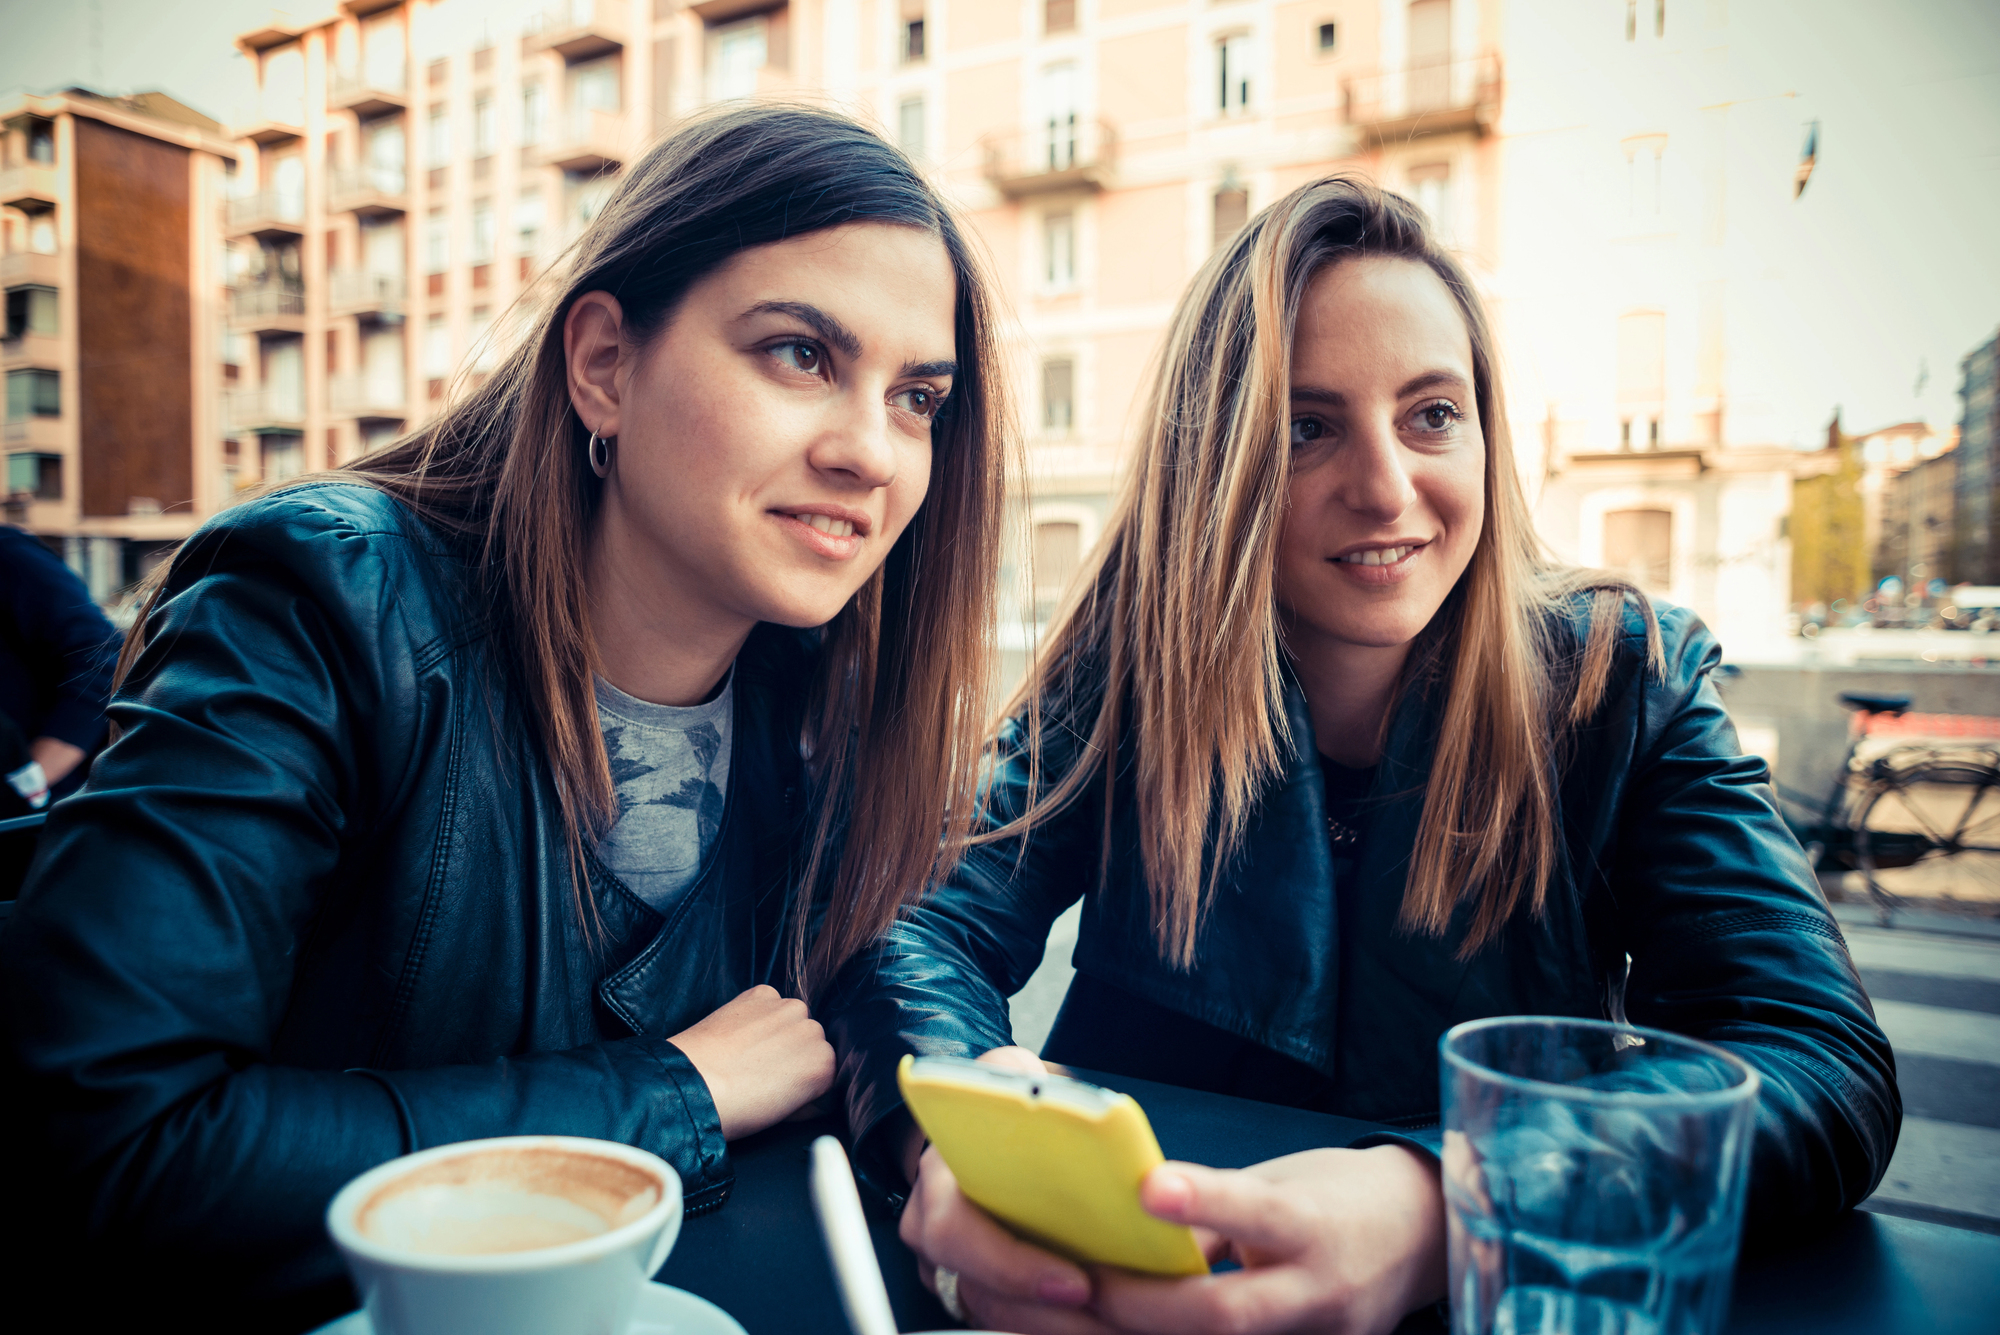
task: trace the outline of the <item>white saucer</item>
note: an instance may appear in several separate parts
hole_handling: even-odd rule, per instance
[[[627,1335],[747,1335],[743,1327],[719,1307],[691,1293],[651,1281],[643,1287]],[[319,1328],[311,1335],[371,1335],[372,1327],[365,1311],[356,1311]]]

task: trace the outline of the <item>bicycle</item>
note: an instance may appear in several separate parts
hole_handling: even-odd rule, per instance
[[[2000,739],[1930,740],[1890,744],[1875,755],[1862,755],[1881,719],[1900,719],[1909,713],[1909,695],[1843,691],[1836,699],[1855,714],[1842,767],[1822,803],[1772,784],[1782,802],[1804,810],[1819,807],[1816,820],[1784,814],[1818,873],[1861,873],[1870,899],[1886,926],[1912,894],[1934,889],[1947,879],[2000,897]]]

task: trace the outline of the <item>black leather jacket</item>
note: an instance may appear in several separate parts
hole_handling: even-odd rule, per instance
[[[198,1289],[202,1314],[296,1325],[352,1304],[321,1216],[335,1189],[363,1170],[407,1151],[465,1139],[528,1132],[604,1137],[657,1152],[680,1171],[691,1211],[721,1205],[733,1177],[715,1109],[701,1076],[666,1038],[776,972],[801,774],[797,739],[813,649],[800,633],[759,626],[736,662],[731,776],[718,841],[699,879],[664,918],[595,866],[590,885],[602,927],[583,928],[553,784],[485,603],[472,595],[469,561],[379,491],[310,484],[229,509],[190,539],[155,615],[148,648],[109,712],[123,734],[97,761],[85,789],[55,809],[4,945],[10,1043],[25,1131],[44,1147],[56,1200],[77,1210],[97,1265],[144,1266],[153,1283]]]
[[[1438,1039],[1453,1023],[1498,1014],[1546,1014],[1604,1018],[1622,1006],[1629,1020],[1722,1043],[1759,1069],[1764,1081],[1752,1167],[1751,1229],[1823,1219],[1867,1197],[1887,1166],[1902,1115],[1891,1053],[1802,852],[1773,807],[1762,761],[1743,755],[1709,675],[1720,653],[1708,630],[1683,609],[1661,608],[1665,678],[1645,670],[1643,626],[1635,616],[1621,639],[1608,699],[1559,762],[1563,864],[1541,918],[1516,918],[1500,941],[1466,962],[1455,957],[1458,929],[1442,939],[1403,932],[1395,925],[1439,716],[1437,688],[1409,690],[1396,713],[1372,790],[1374,813],[1352,885],[1334,886],[1312,722],[1295,686],[1286,703],[1299,749],[1257,813],[1240,856],[1217,891],[1191,974],[1163,965],[1151,934],[1129,782],[1114,793],[1112,857],[1100,880],[1103,794],[1096,786],[1027,838],[979,847],[872,955],[850,966],[821,1015],[834,1039],[862,1164],[893,1195],[892,1145],[903,1119],[892,1068],[904,1052],[969,1055],[1011,1042],[1007,1001],[1041,961],[1051,920],[1081,896],[1085,902],[1074,962],[1078,972],[1303,1064],[1332,1085],[1331,1111],[1410,1128],[1434,1127],[1439,1116]],[[1020,811],[1028,788],[1026,759],[1010,746],[997,763],[988,820]],[[1089,1028],[1066,1007],[1057,1037]]]

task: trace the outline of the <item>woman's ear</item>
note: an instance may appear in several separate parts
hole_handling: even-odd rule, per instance
[[[574,409],[586,429],[606,438],[619,436],[620,385],[619,372],[623,360],[622,307],[615,297],[604,291],[592,291],[574,300],[565,319],[564,340],[569,392]]]

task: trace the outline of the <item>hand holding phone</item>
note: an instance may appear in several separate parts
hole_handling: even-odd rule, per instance
[[[1143,1111],[1131,1097],[1061,1076],[1029,1074],[956,1058],[904,1058],[898,1069],[899,1085],[911,1112],[955,1176],[964,1195],[1023,1238],[1078,1263],[1110,1265],[1157,1275],[1206,1274],[1209,1265],[1190,1228],[1154,1218],[1139,1204],[1139,1183],[1164,1159]]]

